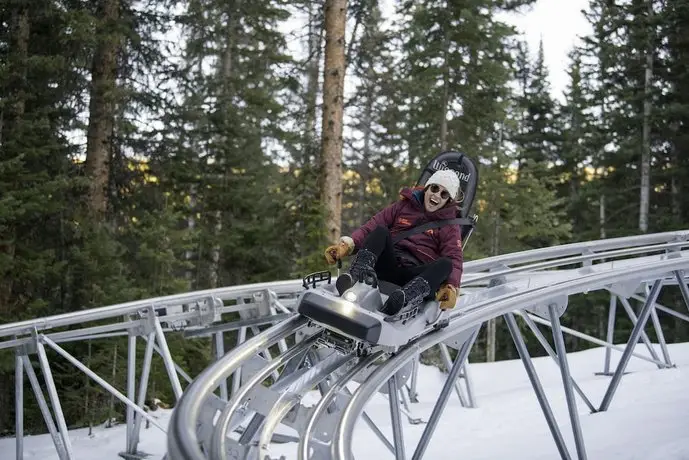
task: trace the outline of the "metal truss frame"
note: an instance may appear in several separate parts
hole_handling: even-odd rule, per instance
[[[126,406],[126,442],[121,457],[142,459],[146,454],[138,450],[141,425],[144,420],[165,431],[144,409],[153,352],[161,356],[177,402],[168,434],[168,459],[247,458],[270,456],[270,442],[298,442],[298,459],[352,459],[351,439],[354,423],[361,417],[398,460],[408,458],[404,450],[402,414],[412,423],[427,424],[411,458],[422,459],[453,390],[463,407],[477,407],[469,373],[468,356],[484,321],[503,316],[536,394],[561,458],[572,458],[536,374],[515,317],[519,315],[560,369],[578,459],[587,459],[575,398],[577,394],[591,412],[608,410],[631,357],[653,362],[659,369],[673,367],[658,316],[658,311],[689,321],[689,316],[656,302],[661,288],[677,286],[689,308],[689,290],[686,284],[688,232],[671,232],[566,245],[489,258],[465,263],[463,292],[448,328],[430,331],[412,343],[392,352],[382,349],[364,357],[328,354],[314,346],[320,331],[293,313],[291,308],[302,289],[301,280],[254,284],[161,297],[0,326],[0,350],[15,350],[16,459],[23,458],[23,412],[26,375],[60,459],[75,459],[46,348],[56,353]],[[602,403],[597,408],[571,377],[563,337],[567,333],[607,348],[603,373],[612,377]],[[119,390],[64,348],[65,342],[127,336],[127,380],[125,390]],[[610,292],[609,317],[606,341],[561,326],[560,317],[566,312],[568,295],[603,289]],[[428,421],[424,422],[413,414],[412,406],[417,400],[417,371],[420,352],[438,345],[448,375]],[[166,342],[166,333],[182,330],[186,338],[211,337],[217,360],[197,376],[189,376],[175,361]],[[364,412],[364,404],[376,393],[388,398],[393,431],[389,440]],[[618,346],[612,343],[618,301],[635,326],[626,345]],[[307,410],[299,401],[314,385],[322,396],[317,406]],[[280,423],[293,427],[301,434],[298,439],[274,433]],[[225,351],[225,331],[239,331],[236,347]],[[651,320],[662,356],[657,353],[644,329]],[[137,342],[141,339],[146,343],[137,383]],[[555,350],[550,346],[537,324],[551,327]],[[615,370],[611,373],[610,356],[612,349],[623,353]],[[31,359],[34,354],[47,392],[47,399]],[[638,342],[645,344],[650,357],[634,352]],[[237,441],[226,436],[233,431],[242,433]],[[642,302],[637,314],[629,300]],[[354,392],[347,385],[352,381],[361,383]],[[228,321],[226,314],[239,314],[239,320]],[[280,353],[273,358],[269,349],[276,346]],[[452,361],[449,348],[457,349],[457,357]],[[270,387],[263,384],[268,377],[273,378]],[[262,332],[258,326],[272,326]]]

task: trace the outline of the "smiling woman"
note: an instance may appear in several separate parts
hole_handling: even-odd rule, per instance
[[[459,189],[459,179],[456,173],[450,170],[440,170],[433,174],[427,183],[424,192],[424,204],[426,211],[431,213],[440,209],[446,205],[449,199],[456,200]]]
[[[405,188],[401,191],[401,199],[380,211],[350,236],[341,237],[339,244],[328,247],[325,252],[326,261],[332,264],[346,256],[357,252],[349,270],[338,278],[336,286],[340,294],[349,289],[368,272],[374,271],[380,279],[400,286],[390,294],[381,311],[389,316],[414,308],[426,299],[435,297],[440,303],[441,310],[454,307],[460,282],[463,264],[461,230],[459,224],[450,224],[428,229],[402,239],[396,237],[412,228],[435,221],[455,218],[456,208],[455,198],[459,192],[460,182],[457,173],[448,169],[433,172],[423,187]],[[421,261],[420,265],[412,263],[400,254],[405,250]]]

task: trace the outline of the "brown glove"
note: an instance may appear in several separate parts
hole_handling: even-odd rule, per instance
[[[325,256],[327,263],[331,265],[336,263],[336,261],[341,259],[351,254],[354,248],[354,244],[353,240],[349,237],[344,236],[340,238],[339,244],[328,246],[325,251]]]
[[[436,300],[440,302],[440,309],[442,310],[451,309],[455,307],[457,296],[457,289],[455,286],[448,284],[443,284],[439,289],[436,294]]]

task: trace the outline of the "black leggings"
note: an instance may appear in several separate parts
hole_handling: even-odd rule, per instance
[[[429,283],[431,293],[434,294],[439,288],[442,283],[446,281],[452,270],[452,261],[446,257],[442,257],[430,263],[417,266],[400,266],[397,261],[391,235],[387,227],[379,226],[364,239],[363,247],[376,254],[377,258],[375,268],[378,278],[402,286],[418,275],[423,278]]]

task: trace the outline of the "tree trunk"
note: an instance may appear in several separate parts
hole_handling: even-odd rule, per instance
[[[447,149],[448,125],[447,120],[447,116],[449,101],[449,76],[446,68],[443,79],[443,97],[441,110],[440,143],[440,150],[443,151]]]
[[[21,135],[20,130],[25,111],[26,86],[28,53],[30,33],[29,11],[27,7],[17,7],[11,14],[11,62],[9,63],[10,73],[7,86],[5,90],[10,101],[7,120],[3,127],[4,131],[3,142]],[[0,284],[0,313],[9,313],[13,286],[13,277],[12,270],[8,269]],[[16,248],[15,244],[16,232],[14,225],[10,224],[0,237],[3,241],[0,248],[10,261],[14,260]]]
[[[13,11],[12,18],[13,35],[15,40],[14,51],[16,58],[15,66],[12,72],[12,86],[11,90],[15,95],[12,112],[13,124],[15,128],[19,125],[24,115],[25,107],[28,52],[30,34],[29,11],[27,7]]]
[[[345,65],[345,33],[347,0],[325,0],[325,57],[323,91],[322,152],[321,174],[321,199],[326,209],[326,228],[328,241],[335,243],[340,236],[341,226],[341,201],[342,197],[341,174],[341,164],[343,141],[342,135],[344,106],[343,101]]]
[[[109,159],[113,136],[116,101],[117,81],[117,56],[120,46],[120,34],[116,31],[116,24],[119,18],[119,0],[100,0],[98,7],[98,15],[100,22],[96,29],[98,40],[97,48],[92,61],[92,82],[90,94],[89,123],[87,134],[87,146],[85,168],[90,183],[88,201],[88,208],[95,215],[104,217],[108,205],[107,192],[110,166]]]
[[[227,38],[227,42],[221,60],[221,75],[223,83],[222,97],[221,102],[222,108],[226,113],[230,110],[231,104],[231,98],[234,91],[232,83],[233,65],[233,48],[236,36],[235,31],[236,26],[235,11],[230,11],[227,27],[228,31]],[[212,289],[218,287],[221,252],[220,244],[215,243],[211,250],[211,262],[209,268],[209,287]],[[217,242],[223,230],[223,212],[220,210],[215,210],[214,217],[215,222],[213,232]],[[222,174],[225,181],[230,172],[229,169]],[[216,158],[219,164],[225,163],[225,158]],[[218,139],[218,144],[222,143],[222,139]]]
[[[317,149],[315,147],[316,141],[316,118],[318,94],[319,72],[322,47],[321,44],[323,27],[317,23],[318,19],[317,11],[310,9],[309,16],[309,37],[308,46],[309,56],[307,66],[306,119],[305,125],[306,137],[306,151],[304,157],[305,166],[312,161],[311,155],[315,155]]]
[[[191,184],[189,190],[189,203],[188,207],[189,213],[187,217],[187,228],[190,234],[193,234],[196,227],[197,197],[197,184]],[[194,270],[190,268],[186,270],[185,277],[188,283],[188,290],[194,290]],[[191,268],[193,266],[192,261],[195,255],[193,250],[189,249],[185,251],[185,259]],[[198,265],[196,268],[198,274]]]
[[[671,184],[670,188],[671,198],[671,207],[672,215],[674,219],[673,223],[677,224],[681,223],[681,202],[679,174],[681,161],[678,152],[677,145],[678,131],[679,131],[677,123],[673,123],[671,130],[673,139],[675,139],[671,146],[671,153],[670,157],[672,162]]]
[[[605,199],[605,195],[601,193],[599,204],[599,217],[600,235],[600,239],[605,239],[606,237],[605,222],[606,218]]]
[[[25,111],[27,68],[30,32],[29,8],[23,5],[17,7],[12,11],[10,27],[10,59],[8,59],[10,75],[1,97],[10,99],[10,103],[7,108],[7,119],[2,128],[5,132],[2,136],[3,141],[21,136],[21,126],[23,122]],[[0,314],[8,319],[12,313],[12,294],[14,286],[14,271],[12,267],[15,255],[17,231],[15,226],[10,222],[0,236],[3,241],[0,245],[0,249],[10,262],[0,272],[2,276],[0,280]],[[4,372],[0,373],[0,407],[7,408],[0,413],[0,433],[12,430],[13,425],[9,408],[13,403],[14,376],[12,371]],[[13,156],[20,152],[12,152]]]
[[[449,87],[450,83],[449,66],[449,59],[448,55],[449,47],[448,40],[444,38],[443,45],[444,58],[443,79],[443,93],[441,105],[440,146],[440,150],[443,151],[447,149],[448,125],[447,120],[447,116],[449,104]]]
[[[650,23],[653,16],[653,6],[651,0],[647,0],[648,9],[647,14],[648,14],[646,26],[647,42],[645,70],[643,115],[642,142],[641,171],[640,208],[639,215],[639,230],[645,233],[648,229],[648,219],[650,195],[650,182],[651,142],[650,138],[651,130],[651,90],[653,74],[653,55],[654,51],[652,38],[653,34]]]
[[[364,112],[363,141],[363,148],[361,161],[359,167],[359,173],[360,177],[359,186],[359,196],[357,214],[357,224],[363,224],[366,218],[365,208],[366,190],[370,175],[369,168],[369,164],[371,144],[372,130],[371,125],[372,121],[373,103],[373,95],[370,93],[366,100]]]

